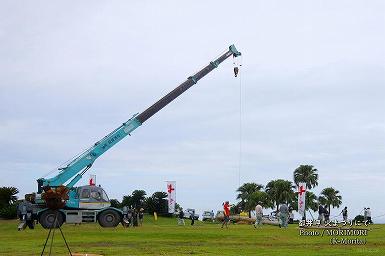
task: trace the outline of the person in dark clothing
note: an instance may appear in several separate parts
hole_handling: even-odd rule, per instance
[[[319,212],[318,220],[319,220],[322,225],[324,221],[324,216],[325,210],[324,212],[324,207],[320,204],[318,208],[318,214]]]
[[[185,225],[184,218],[184,214],[181,208],[178,215],[178,225]]]
[[[127,209],[126,220],[126,227],[132,226],[133,224],[133,209],[129,208]]]
[[[325,205],[324,208],[324,217],[325,221],[329,221],[330,213],[329,213],[327,205]]]
[[[138,213],[137,209],[134,209],[133,212],[133,224],[134,228],[136,226],[138,226]]]
[[[294,210],[292,206],[289,206],[289,217],[288,224],[293,224],[294,220],[294,216],[293,211]]]
[[[345,206],[341,213],[342,213],[343,219],[345,221],[349,220],[348,219],[348,214],[347,207]]]
[[[192,211],[190,216],[191,220],[191,226],[193,226],[195,222],[195,211]]]
[[[32,203],[26,200],[25,200],[19,204],[17,208],[17,214],[19,218],[22,225],[18,225],[20,226],[19,230],[21,230],[25,228],[27,225],[29,228],[30,229],[34,229],[34,225],[35,225],[33,218],[33,209]]]
[[[142,208],[140,208],[138,215],[139,221],[139,225],[142,226],[143,225],[144,213],[144,209]]]

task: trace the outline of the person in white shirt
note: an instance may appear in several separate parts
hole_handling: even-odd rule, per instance
[[[371,211],[369,207],[367,209],[367,219],[368,223],[372,224],[370,223],[372,223],[371,215]]]
[[[254,225],[255,229],[258,225],[259,228],[262,224],[263,209],[261,205],[261,202],[259,202],[255,208],[256,216],[256,220]]]

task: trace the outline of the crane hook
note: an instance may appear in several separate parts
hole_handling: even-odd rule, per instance
[[[236,78],[238,75],[239,69],[236,65],[236,67],[234,67],[234,74]]]

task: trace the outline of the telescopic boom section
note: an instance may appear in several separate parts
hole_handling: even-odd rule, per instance
[[[161,99],[147,109],[136,117],[142,124],[148,119],[187,90],[195,84],[202,78],[208,74],[226,59],[231,56],[237,57],[241,55],[237,50],[234,45],[231,45],[228,51],[222,55],[217,59],[213,61],[201,70],[195,74],[191,76],[184,82],[169,93]]]
[[[83,174],[88,170],[96,159],[121,140],[141,125],[152,116],[167,105],[209,73],[230,56],[238,57],[242,54],[236,50],[235,45],[231,45],[225,53],[202,69],[195,74],[191,76],[184,82],[147,109],[138,115],[133,117],[99,141],[80,155],[73,159],[66,167],[60,168],[60,173],[54,177],[49,179],[42,178],[38,180],[38,193],[40,193],[45,186],[57,187],[68,182],[67,187],[71,188],[81,179]]]

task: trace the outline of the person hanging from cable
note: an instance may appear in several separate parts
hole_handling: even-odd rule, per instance
[[[239,68],[237,66],[235,67],[234,68],[234,73],[235,77],[237,77],[239,72]]]

